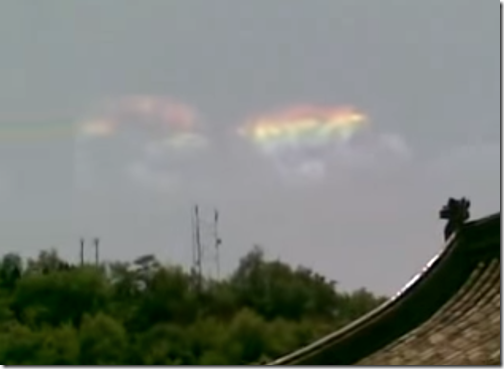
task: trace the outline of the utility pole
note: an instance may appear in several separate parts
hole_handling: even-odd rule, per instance
[[[222,243],[221,237],[220,239],[219,235],[218,228],[219,217],[219,213],[217,209],[215,209],[214,212],[214,235],[213,233],[214,238],[215,256],[217,279],[220,279],[220,247]]]
[[[95,238],[94,240],[95,252],[95,265],[98,266],[99,264],[99,242],[100,242],[99,238]]]
[[[84,238],[81,238],[80,241],[80,262],[81,268],[84,264],[84,245],[85,241]]]

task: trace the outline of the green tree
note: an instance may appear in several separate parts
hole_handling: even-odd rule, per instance
[[[128,342],[127,333],[121,324],[109,316],[99,312],[96,316],[85,315],[79,330],[80,354],[80,359],[79,361],[81,365],[118,365],[128,363],[123,361],[128,351]]]
[[[174,265],[163,265],[152,255],[143,256],[132,263],[114,262],[98,266],[73,266],[61,259],[55,250],[41,252],[36,259],[28,261],[26,269],[21,258],[13,253],[6,254],[0,261],[0,362],[15,365],[224,365],[257,363],[269,360],[301,347],[368,312],[384,301],[365,289],[349,292],[338,292],[335,283],[306,268],[294,268],[278,260],[266,260],[262,250],[256,247],[241,259],[239,266],[229,277],[219,280],[204,278],[201,285],[195,278],[194,274]]]
[[[280,317],[297,320],[304,316],[315,316],[328,319],[333,316],[338,298],[335,288],[335,282],[329,281],[305,268],[294,270],[289,266],[279,261],[265,261],[263,251],[256,247],[242,259],[238,268],[232,277],[231,281],[236,295],[240,303],[252,309],[269,320]]]
[[[45,365],[78,365],[79,363],[80,348],[79,341],[76,329],[71,325],[65,325],[55,328],[47,327],[40,331],[41,335],[41,344],[35,362]]]
[[[12,253],[8,253],[1,258],[0,265],[0,282],[3,287],[11,289],[15,286],[16,282],[21,278],[23,270],[23,263],[22,259],[18,254]]]
[[[45,274],[30,274],[20,280],[12,297],[12,307],[21,322],[35,326],[51,325],[55,326],[65,323],[79,324],[82,317],[86,312],[92,314],[105,309],[108,296],[108,286],[101,272],[96,269],[90,267]]]

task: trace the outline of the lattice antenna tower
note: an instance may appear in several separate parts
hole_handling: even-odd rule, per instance
[[[213,274],[210,269],[214,269],[217,278],[220,278],[220,248],[222,241],[219,235],[218,227],[219,219],[219,213],[215,208],[213,215],[213,219],[210,221],[202,216],[200,207],[196,205],[193,210],[192,215],[192,242],[193,264],[193,271],[199,288],[200,288],[205,274]]]
[[[196,284],[196,288],[200,293],[202,286],[203,273],[202,268],[202,259],[203,259],[201,242],[200,223],[199,206],[195,205],[191,213],[191,222],[192,244],[192,251],[193,263],[192,270],[194,274]]]

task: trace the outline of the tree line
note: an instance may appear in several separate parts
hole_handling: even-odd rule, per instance
[[[177,265],[164,265],[153,256],[142,257],[132,262],[110,262],[93,265],[74,266],[61,259],[55,250],[42,251],[37,258],[25,260],[15,253],[7,253],[0,261],[0,364],[10,365],[236,365],[257,363],[278,357],[309,343],[357,318],[386,300],[364,289],[351,292],[339,291],[336,283],[304,267],[294,268],[278,260],[267,260],[260,248],[256,247],[241,259],[237,269],[224,279],[201,278]]]

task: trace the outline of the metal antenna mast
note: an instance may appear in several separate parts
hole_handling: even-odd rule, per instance
[[[99,238],[95,238],[94,240],[95,252],[95,263],[97,267],[99,264],[99,246],[100,240]]]
[[[215,256],[217,279],[220,279],[220,247],[222,243],[222,241],[219,235],[218,229],[219,217],[219,213],[217,209],[215,209],[214,212],[214,235],[213,233],[214,238]]]
[[[201,240],[200,227],[199,208],[197,204],[194,208],[193,219],[192,223],[193,227],[193,266],[195,274],[196,280],[196,287],[198,291],[201,291],[202,285],[202,251]]]
[[[203,278],[203,274],[214,269],[214,264],[217,278],[220,278],[220,246],[222,242],[218,233],[219,213],[215,208],[212,221],[202,219],[200,206],[196,205],[193,210],[191,219],[192,237],[193,270],[198,288],[202,288]],[[211,268],[208,270],[204,268],[207,262],[210,262]],[[213,241],[209,242],[205,241],[210,241],[209,238]]]
[[[84,245],[85,241],[84,238],[81,238],[80,241],[80,262],[81,268],[84,264]]]

